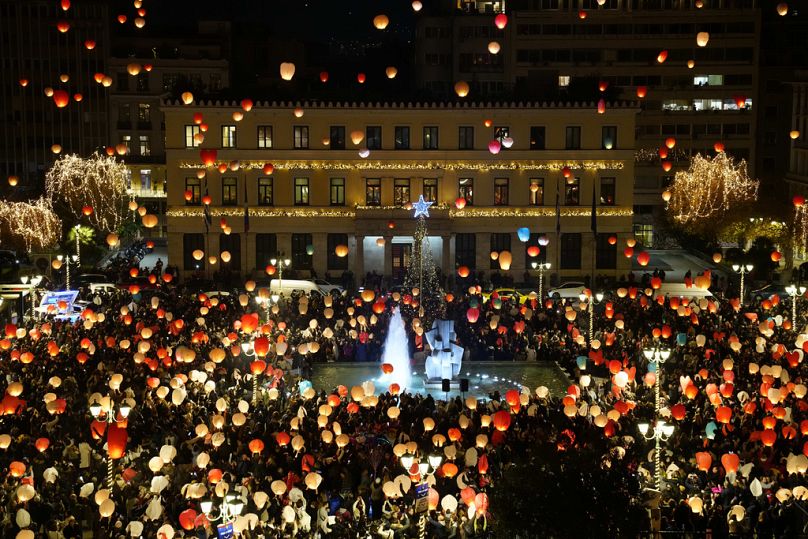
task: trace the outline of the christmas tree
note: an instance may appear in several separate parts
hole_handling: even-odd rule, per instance
[[[434,319],[442,315],[444,306],[443,293],[438,276],[437,268],[433,260],[427,233],[426,219],[429,215],[428,209],[432,202],[425,202],[422,195],[413,206],[417,223],[413,238],[413,250],[405,280],[405,287],[419,290],[420,306],[418,315],[421,320],[423,327],[428,329]]]

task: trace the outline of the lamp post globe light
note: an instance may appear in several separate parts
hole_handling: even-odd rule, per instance
[[[285,257],[284,253],[280,253],[274,258],[270,259],[270,264],[276,267],[278,272],[279,290],[283,291],[282,290],[283,282],[282,284],[283,274],[284,268],[288,268],[291,264],[291,260]]]
[[[674,425],[668,424],[663,420],[657,419],[653,427],[647,423],[642,423],[638,424],[639,431],[644,438],[655,441],[655,487],[660,493],[662,490],[661,450],[661,442],[666,441],[671,437],[674,431]]]
[[[218,515],[213,516],[213,509],[214,503],[212,499],[206,499],[200,502],[200,508],[210,522],[216,522],[220,520],[225,524],[231,521],[243,511],[244,505],[243,499],[237,495],[232,493],[227,493],[222,498]]]
[[[645,357],[649,362],[654,364],[656,368],[655,393],[655,414],[659,415],[660,405],[660,388],[662,369],[662,365],[667,361],[670,356],[671,351],[665,348],[661,348],[657,345],[652,348],[647,348],[642,351]]]
[[[535,261],[530,263],[534,270],[538,268],[538,297],[539,301],[543,301],[543,274],[545,270],[549,270],[551,268],[551,264],[548,262],[535,262]]]
[[[89,410],[93,418],[97,420],[103,415],[107,426],[106,430],[109,446],[110,427],[115,421],[118,413],[124,420],[128,418],[132,408],[128,399],[124,399],[120,403],[116,403],[112,396],[108,394],[100,399],[94,399],[89,406]],[[112,498],[113,486],[114,459],[109,454],[106,456],[107,462],[107,487]]]
[[[408,474],[413,475],[413,466],[417,465],[417,472],[423,478],[436,473],[443,460],[443,456],[439,454],[432,454],[426,457],[425,462],[421,457],[408,453],[406,453],[400,457],[401,464]],[[421,512],[419,519],[419,539],[426,539],[426,521],[425,512]]]
[[[797,299],[805,294],[806,290],[805,286],[792,284],[785,288],[787,292],[792,298],[792,329],[797,332]]]
[[[732,270],[740,275],[740,298],[739,300],[742,305],[744,302],[744,287],[745,275],[751,272],[755,267],[751,264],[732,264]]]
[[[588,341],[587,345],[592,343],[594,332],[594,305],[598,304],[603,301],[604,295],[602,292],[598,292],[593,295],[583,292],[579,295],[580,303],[587,303],[586,309],[589,315]]]

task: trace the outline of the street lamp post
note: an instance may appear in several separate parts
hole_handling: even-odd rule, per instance
[[[799,286],[792,284],[785,288],[787,292],[792,298],[792,329],[797,332],[797,298],[804,295],[806,290],[806,286]]]
[[[254,341],[245,342],[240,345],[245,356],[249,358],[254,358],[256,355],[254,347]],[[258,384],[258,375],[252,372],[252,395],[251,404],[254,408],[257,402]]]
[[[663,349],[656,346],[653,348],[648,348],[643,350],[643,354],[649,362],[655,364],[656,368],[655,393],[655,413],[657,417],[660,409],[660,387],[662,370],[662,366],[670,356],[670,349]]]
[[[270,259],[270,264],[277,267],[278,272],[279,276],[279,290],[283,291],[282,290],[282,283],[283,273],[284,267],[288,268],[292,261],[288,258],[283,258],[284,254],[283,253],[279,253],[277,258]]]
[[[200,504],[200,508],[210,522],[214,522],[222,520],[223,524],[227,524],[235,517],[241,514],[244,507],[244,503],[242,499],[235,494],[229,493],[222,498],[219,515],[215,517],[212,515],[213,507],[213,503],[212,499],[203,500]]]
[[[581,302],[586,302],[589,315],[588,343],[591,344],[594,333],[594,304],[598,304],[603,300],[604,294],[599,292],[592,296],[582,293],[578,296]]]
[[[440,466],[443,459],[442,455],[438,454],[428,456],[425,462],[422,462],[420,457],[408,453],[401,456],[400,460],[402,465],[409,475],[413,475],[413,466],[417,465],[418,468],[417,473],[423,477],[434,474]],[[425,513],[421,512],[419,519],[419,539],[426,539],[426,522]]]
[[[740,274],[740,303],[743,304],[744,302],[744,286],[745,274],[750,273],[753,269],[753,264],[738,265],[740,264],[733,264],[732,267],[733,271]]]
[[[107,435],[109,438],[109,426],[115,421],[116,411],[116,405],[111,395],[108,395],[101,400],[107,399],[109,404],[106,410],[101,401],[95,400],[89,406],[92,416],[97,419],[103,413],[107,414],[105,420],[108,424],[107,431]],[[114,463],[111,457],[107,454],[107,485],[110,492],[110,497],[112,497],[113,483],[113,471]],[[128,418],[131,408],[125,400],[118,405],[117,410],[124,419]]]
[[[548,262],[532,262],[531,264],[534,270],[538,268],[538,297],[539,301],[543,301],[543,274],[545,270],[549,270],[552,265]]]
[[[655,439],[655,487],[661,494],[662,488],[661,454],[661,441],[667,441],[673,433],[675,427],[671,424],[666,424],[664,420],[657,419],[653,427],[646,423],[640,423],[638,426],[641,434],[648,440]]]
[[[80,226],[78,223],[74,228],[75,241],[76,247],[76,258],[75,258],[77,266],[77,271],[80,264],[80,241],[79,236]]]

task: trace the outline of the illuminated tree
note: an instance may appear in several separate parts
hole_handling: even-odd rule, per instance
[[[126,193],[127,189],[127,170],[125,165],[114,158],[96,153],[88,158],[82,158],[75,155],[66,155],[57,160],[46,176],[46,192],[52,204],[57,207],[65,207],[77,219],[85,219],[94,227],[106,232],[116,231],[123,221],[127,211]]]
[[[54,245],[59,241],[62,231],[61,222],[53,211],[49,202],[43,198],[30,202],[12,202],[0,201],[0,243],[4,246],[10,247],[20,251],[44,250]]]
[[[759,182],[748,177],[746,162],[742,160],[737,164],[724,151],[711,158],[698,154],[692,159],[688,171],[678,171],[668,191],[670,196],[667,208],[668,214],[677,226],[691,233],[714,236],[718,224],[723,222],[730,212],[742,205],[756,200]]]

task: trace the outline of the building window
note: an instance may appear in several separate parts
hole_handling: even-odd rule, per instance
[[[547,255],[546,248],[541,246],[539,242],[543,234],[539,233],[531,233],[529,239],[525,245],[525,253],[526,269],[532,268],[531,264],[532,262],[543,263],[547,261]],[[538,254],[531,256],[531,252],[535,252],[534,248],[538,250]]]
[[[277,257],[277,236],[273,233],[257,233],[255,237],[255,247],[256,251],[255,264],[255,269],[259,270],[263,270],[270,264],[270,260]]]
[[[348,238],[347,234],[337,233],[329,233],[327,236],[327,247],[328,251],[327,260],[327,270],[347,270],[349,261],[348,257],[341,257],[336,255],[336,248],[340,245],[348,245]]]
[[[410,196],[410,178],[396,178],[394,181],[394,205],[399,206],[403,206],[411,201]]]
[[[455,237],[455,251],[456,255],[455,260],[456,267],[465,266],[471,270],[476,269],[476,234],[472,233],[458,233]]]
[[[602,126],[602,149],[610,150],[617,148],[617,126]]]
[[[195,136],[201,132],[200,125],[185,125],[185,148],[191,148],[198,147],[200,144]]]
[[[273,135],[272,126],[266,125],[262,125],[257,127],[257,144],[258,148],[263,149],[269,149],[273,147],[272,141]]]
[[[581,148],[581,126],[566,126],[566,136],[565,149],[570,150],[576,150]]]
[[[473,195],[473,178],[460,178],[458,182],[458,197],[465,199],[467,205],[472,206],[474,198]]]
[[[598,233],[596,241],[596,269],[616,269],[617,265],[617,245],[610,245],[608,239],[612,234],[604,233]]]
[[[272,206],[274,203],[273,185],[274,181],[272,177],[260,177],[258,180],[258,206]]]
[[[152,178],[150,169],[141,169],[139,174],[140,178],[140,190],[152,190]]]
[[[293,145],[294,149],[308,149],[309,145],[309,130],[308,126],[293,126]]]
[[[305,206],[309,205],[309,178],[294,178],[294,204],[297,206]]]
[[[423,149],[438,149],[438,127],[434,126],[428,126],[423,128]]]
[[[368,178],[366,181],[366,206],[381,206],[381,180],[377,178]]]
[[[150,156],[150,135],[139,135],[139,154],[142,156]]]
[[[545,150],[546,140],[545,126],[530,126],[530,150]]]
[[[128,135],[122,135],[122,143],[125,147],[125,155],[130,155],[131,151],[132,141],[132,136],[127,134]]]
[[[566,75],[559,75],[558,78],[558,87],[561,88],[565,88],[569,87],[570,83],[570,76]]]
[[[118,121],[122,128],[128,129],[131,128],[131,108],[129,104],[120,104],[118,108]]]
[[[366,126],[366,148],[370,150],[378,150],[382,148],[382,130],[381,126]]]
[[[137,80],[137,92],[145,92],[149,91],[149,73],[144,71],[138,75]]]
[[[224,125],[221,127],[222,137],[222,144],[221,142],[223,148],[236,148],[236,125]]]
[[[333,206],[345,206],[345,178],[330,178],[330,204]]]
[[[508,233],[491,233],[490,240],[491,252],[499,253],[503,251],[511,251],[511,235]],[[501,269],[498,260],[491,259],[490,262],[490,269]]]
[[[544,205],[544,178],[531,178],[529,181],[529,201],[530,205],[539,206]]]
[[[509,204],[509,178],[495,178],[494,183],[494,205],[499,206],[505,206]]]
[[[312,255],[308,254],[309,246],[312,245],[312,235],[308,233],[293,233],[291,238],[292,258],[291,256],[292,269],[297,270],[312,270]]]
[[[201,233],[187,233],[183,235],[183,264],[184,270],[189,271],[203,269],[205,264],[204,259],[200,260],[196,260],[193,255],[195,250],[205,251],[205,244],[204,235]]]
[[[330,126],[329,146],[331,150],[345,150],[345,126]]]
[[[510,130],[508,126],[498,126],[494,128],[493,138],[500,141],[505,138],[509,137]]]
[[[652,247],[654,244],[654,232],[652,224],[633,224],[633,232],[635,240],[646,248]]]
[[[185,193],[186,205],[197,205],[201,204],[201,179],[194,177],[190,177],[185,179]]]
[[[560,269],[580,269],[581,265],[581,233],[565,233],[561,235],[560,246]]]
[[[435,178],[425,178],[423,181],[423,196],[425,201],[432,202],[437,202],[438,198],[438,180]]]
[[[237,179],[234,177],[229,177],[225,178],[222,178],[222,205],[227,206],[232,206],[236,205],[238,200],[237,193]]]
[[[394,130],[394,148],[397,150],[406,150],[410,149],[410,130],[409,126],[396,126]]]
[[[471,126],[459,126],[459,150],[470,150],[474,149],[474,128]]]
[[[602,177],[600,180],[600,205],[609,206],[615,205],[615,201],[616,179],[613,177]]]
[[[120,91],[129,91],[129,79],[130,75],[125,72],[119,72],[117,75],[117,89]]]
[[[138,122],[141,124],[150,124],[151,120],[150,105],[141,103],[138,106]]]
[[[566,179],[565,184],[565,200],[564,204],[568,206],[575,206],[580,205],[580,178],[576,177]]]
[[[241,268],[241,245],[240,234],[236,233],[227,234],[223,233],[219,237],[219,250],[220,254],[225,251],[229,252],[231,256],[231,260],[226,263],[222,261],[222,265],[235,272],[240,272]]]

